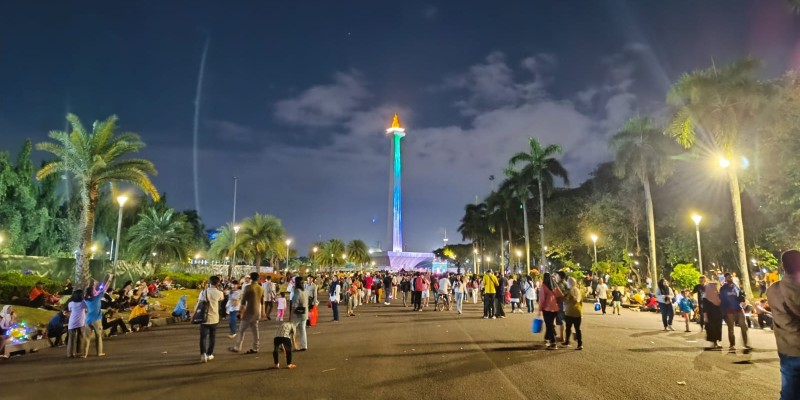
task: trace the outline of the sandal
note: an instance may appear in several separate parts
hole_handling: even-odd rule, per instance
[[[245,354],[257,354],[258,352],[258,351],[253,349],[249,349]]]
[[[231,348],[228,348],[228,351],[236,353],[239,353],[240,351],[233,347],[229,347]]]

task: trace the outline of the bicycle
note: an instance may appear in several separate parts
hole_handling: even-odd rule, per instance
[[[451,310],[451,303],[450,294],[439,294],[436,301],[434,308],[437,311],[442,311],[446,308],[447,312]]]

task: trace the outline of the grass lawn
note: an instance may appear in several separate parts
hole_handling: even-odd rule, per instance
[[[149,298],[149,304],[152,305],[157,302],[158,302],[163,310],[155,311],[157,313],[162,317],[167,317],[171,316],[172,311],[178,302],[181,296],[186,295],[188,308],[191,312],[196,305],[200,290],[198,289],[178,289],[176,290],[162,291],[161,294],[165,297],[155,298]]]
[[[55,311],[46,310],[34,308],[18,306],[14,305],[13,307],[17,314],[17,322],[25,322],[32,326],[37,326],[41,323],[46,325],[55,313]]]

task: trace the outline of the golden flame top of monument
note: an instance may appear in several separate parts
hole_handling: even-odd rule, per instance
[[[399,118],[398,114],[396,113],[395,113],[391,124],[391,128],[402,128]]]
[[[393,134],[401,136],[405,136],[405,130],[402,126],[399,117],[397,113],[395,113],[392,120],[391,127],[386,130],[387,134]]]

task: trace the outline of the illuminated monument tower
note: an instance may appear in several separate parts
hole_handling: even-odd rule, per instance
[[[427,253],[406,252],[403,245],[402,214],[402,194],[401,190],[402,170],[401,140],[405,135],[405,130],[401,125],[398,115],[395,113],[391,126],[385,131],[391,140],[391,149],[392,157],[390,187],[389,210],[392,247],[390,251],[373,254],[373,258],[377,265],[385,269],[411,271],[409,270],[430,269],[434,254]]]

